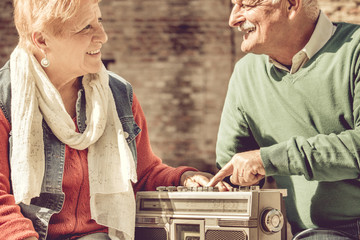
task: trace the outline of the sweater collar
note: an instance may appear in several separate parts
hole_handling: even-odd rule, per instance
[[[273,59],[269,57],[269,62],[273,64],[276,67],[286,71],[290,72],[291,74],[296,72],[310,59],[321,49],[332,36],[337,28],[324,13],[320,11],[319,17],[316,25],[314,31],[305,47],[293,56],[291,70],[287,67]]]

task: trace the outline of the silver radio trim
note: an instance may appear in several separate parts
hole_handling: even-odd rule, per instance
[[[286,240],[286,218],[282,215],[283,207],[283,202],[282,197],[288,193],[283,189],[266,189],[252,188],[245,190],[229,192],[205,191],[195,191],[184,189],[178,191],[173,187],[168,191],[164,190],[160,191],[150,191],[138,192],[136,198],[137,205],[136,220],[136,229],[140,232],[139,236],[144,236],[142,230],[145,234],[147,240],[147,234],[152,229],[157,229],[162,231],[162,235],[161,240],[166,234],[166,240],[183,240],[185,239],[208,240],[207,237],[212,240],[218,234],[229,237],[233,234],[241,235],[242,239],[253,240]],[[140,237],[135,240],[142,240]]]
[[[226,194],[217,194],[216,199],[214,199],[214,193],[202,192],[149,192],[143,192],[140,201],[137,205],[137,210],[138,214],[145,213],[149,214],[156,213],[183,215],[207,215],[209,216],[218,215],[226,212],[226,215],[233,216],[251,216],[251,208],[252,194],[246,192],[239,194],[239,192],[226,192]],[[243,204],[243,208],[236,211],[234,211],[235,207],[239,207]],[[194,205],[199,205],[197,210]],[[244,203],[240,201],[244,199]]]

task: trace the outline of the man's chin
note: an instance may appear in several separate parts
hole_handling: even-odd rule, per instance
[[[245,47],[241,47],[241,51],[244,53],[251,53],[251,51],[252,53],[251,48]]]

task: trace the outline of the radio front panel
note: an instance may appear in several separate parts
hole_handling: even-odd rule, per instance
[[[216,189],[191,188],[179,187],[160,187],[158,191],[138,192],[136,197],[137,207],[135,240],[142,240],[223,240],[281,240],[285,239],[286,235],[285,219],[282,213],[282,197],[286,195],[286,190],[280,189],[263,190],[256,187],[240,188],[230,192],[220,192]]]

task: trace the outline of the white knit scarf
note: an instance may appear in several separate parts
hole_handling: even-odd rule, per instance
[[[45,164],[44,155],[43,131],[42,124],[43,118],[54,134],[60,141],[74,149],[82,150],[88,148],[88,161],[90,192],[90,202],[91,216],[99,224],[109,227],[109,234],[112,239],[133,239],[135,219],[135,200],[131,180],[134,184],[137,180],[136,169],[132,154],[125,139],[122,125],[118,117],[113,97],[108,83],[109,77],[105,67],[97,74],[88,74],[84,76],[82,81],[85,92],[86,102],[86,129],[83,134],[76,132],[75,124],[65,108],[60,94],[50,81],[40,65],[32,54],[17,46],[10,58],[12,104],[11,109],[13,146],[10,160],[12,185],[15,202],[29,204],[32,198],[39,196],[44,175]]]

